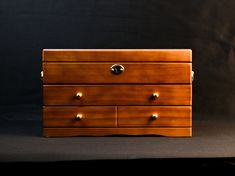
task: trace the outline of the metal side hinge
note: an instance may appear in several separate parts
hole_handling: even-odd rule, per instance
[[[41,71],[41,80],[43,80],[43,71]]]
[[[194,73],[194,71],[191,72],[192,79],[192,83],[194,80],[194,76],[195,78]]]

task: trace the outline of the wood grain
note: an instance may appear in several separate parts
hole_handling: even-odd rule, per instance
[[[43,135],[46,137],[52,137],[81,136],[98,136],[117,135],[157,135],[164,136],[181,137],[183,136],[187,137],[192,136],[192,128],[188,127],[190,128],[43,128]]]
[[[88,85],[82,85],[78,86],[68,85],[62,86],[45,85],[43,88],[43,97],[44,105],[192,105],[192,85],[118,85],[102,85],[98,86]],[[152,98],[152,93],[159,92],[159,98],[155,99]],[[83,94],[81,99],[76,98],[76,93],[79,92]]]
[[[191,83],[191,63],[129,63],[60,63],[43,63],[43,71],[44,75],[43,80],[44,84],[54,84],[71,83],[75,84],[77,83],[81,84],[88,83],[112,83],[110,84],[119,83],[152,83],[156,84],[161,83]],[[110,67],[114,64],[121,64],[125,69],[123,73],[116,75],[111,72]]]
[[[43,126],[46,127],[115,127],[117,126],[116,107],[108,106],[110,107],[105,106],[99,107],[91,106],[93,107],[84,107],[80,106],[82,107],[44,107],[43,110]],[[75,118],[77,114],[82,114],[82,118],[83,119],[79,120]]]
[[[192,50],[188,49],[44,49],[43,52],[43,104],[45,105],[43,109],[43,135],[47,137],[84,136],[133,135],[176,136],[174,137],[188,136],[192,136],[192,81],[191,77],[192,63]],[[119,64],[123,65],[125,69],[123,73],[116,75],[111,72],[110,67],[115,64]],[[152,114],[158,114],[158,118],[154,120],[149,119]],[[83,114],[82,120],[75,119],[77,114]],[[153,92],[160,95],[156,100],[152,96]],[[80,99],[75,96],[78,92],[83,94]]]
[[[189,127],[192,125],[191,116],[191,106],[119,106],[118,109],[118,127],[178,127]],[[154,114],[158,115],[157,119],[153,120],[150,116]]]
[[[190,49],[44,49],[43,52],[43,61],[153,61],[174,62],[191,62],[192,60],[192,50]]]

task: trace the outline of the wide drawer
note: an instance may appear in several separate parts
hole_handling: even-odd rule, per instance
[[[191,106],[146,106],[148,107],[142,106],[120,106],[122,107],[118,107],[118,127],[189,127],[192,125],[191,110]]]
[[[43,110],[43,126],[46,127],[116,127],[117,118],[116,115],[116,107],[112,107],[110,106],[108,107],[101,106],[97,107],[44,107]]]
[[[95,86],[91,85],[77,86],[70,85],[64,86],[44,85],[43,87],[44,105],[192,105],[191,95],[192,97],[192,85],[127,85],[105,85]],[[159,95],[155,98],[154,95]]]
[[[65,62],[47,62],[43,64],[43,80],[44,84],[48,84],[77,83],[81,84],[91,83],[151,83],[191,83],[191,63],[145,63],[147,62],[139,63],[107,63],[93,62],[89,63]],[[115,74],[112,72],[112,68],[115,69],[115,65],[123,67],[123,70],[119,74]]]

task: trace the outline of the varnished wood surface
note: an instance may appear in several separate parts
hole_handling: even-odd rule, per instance
[[[118,109],[118,127],[173,127],[182,126],[189,127],[192,125],[191,116],[191,106],[119,106]],[[150,116],[154,114],[158,115],[157,119],[153,120]]]
[[[186,137],[192,136],[192,128],[188,127],[190,128],[43,128],[43,135],[46,137],[56,137],[77,136],[98,136],[117,135],[159,135],[164,136],[181,137],[185,136]]]
[[[95,107],[97,106],[87,107],[79,106],[81,107],[44,107],[43,110],[43,126],[46,127],[115,127],[117,126],[116,107],[109,106]],[[77,114],[81,114],[83,118],[79,120],[75,118]]]
[[[68,85],[61,86],[45,85],[43,88],[43,100],[44,105],[192,105],[192,85],[117,85],[93,85],[82,85],[78,86]],[[160,95],[157,99],[153,99],[152,94],[156,92]],[[80,99],[76,98],[76,93],[78,92],[82,93],[82,97]]]
[[[191,62],[192,60],[192,51],[189,49],[44,49],[43,52],[43,61],[153,61],[174,62]]]
[[[120,62],[112,63],[60,63],[43,63],[43,71],[44,75],[43,80],[44,84],[79,83],[112,83],[110,84],[119,83],[155,83],[153,84],[162,83],[191,83],[191,63],[129,63],[118,63]],[[114,64],[121,64],[125,68],[124,72],[118,75],[113,74],[109,68]]]
[[[96,136],[119,135],[151,135],[174,136],[192,136],[192,112],[191,108],[192,102],[192,81],[191,77],[192,63],[192,51],[189,49],[127,49],[43,49],[43,101],[44,105],[43,116],[43,135],[48,137],[75,136]],[[116,75],[111,72],[110,67],[115,64],[119,64],[123,65],[125,69],[123,73]],[[158,114],[157,120],[151,120],[150,116],[154,113]],[[75,120],[76,114],[83,114],[82,120]],[[152,94],[157,92],[160,96],[156,99],[153,99]],[[78,92],[83,94],[79,100],[76,96]]]

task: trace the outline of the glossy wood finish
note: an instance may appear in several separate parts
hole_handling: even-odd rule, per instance
[[[75,86],[71,85],[63,86],[46,85],[43,87],[44,91],[44,105],[191,105],[191,101],[192,85],[127,85],[103,85],[97,86],[93,85]],[[158,92],[159,96],[157,99],[153,99],[152,94]],[[78,92],[82,93],[82,97],[80,99],[76,98],[76,93]]]
[[[43,78],[44,84],[60,83],[112,83],[110,84],[119,83],[152,83],[156,84],[161,83],[191,83],[191,63],[118,63],[120,62],[112,63],[60,63],[43,63],[43,70],[44,76]],[[125,69],[123,73],[116,75],[111,72],[110,67],[115,64],[121,64]]]
[[[44,127],[115,127],[117,126],[116,107],[110,106],[105,106],[100,107],[94,106],[85,107],[81,106],[79,107],[44,107],[43,112],[43,119]],[[76,119],[77,114],[81,114],[82,115],[82,119]]]
[[[70,136],[98,136],[119,135],[143,135],[166,136],[179,137],[183,137],[192,136],[192,128],[182,128],[178,127],[180,128],[44,128],[43,131],[43,135],[46,137],[60,137],[65,136],[63,137]]]
[[[43,49],[43,79],[43,135],[47,137],[88,136],[138,135],[171,136],[175,137],[192,136],[192,51],[189,49]],[[116,75],[112,73],[110,67],[115,64],[121,64],[124,68],[124,72],[120,74]],[[151,120],[151,114],[158,114],[157,119]],[[76,119],[77,114],[83,115],[81,119]],[[155,99],[151,96],[155,93]]]
[[[178,127],[191,127],[192,123],[191,118],[191,106],[119,106],[118,109],[118,127]],[[158,115],[157,119],[152,119],[152,114],[156,114]]]
[[[77,62],[86,61],[120,61],[118,62],[125,61],[151,61],[174,62],[191,62],[192,60],[192,50],[188,49],[86,49],[44,49],[43,52],[43,61],[79,61]]]

